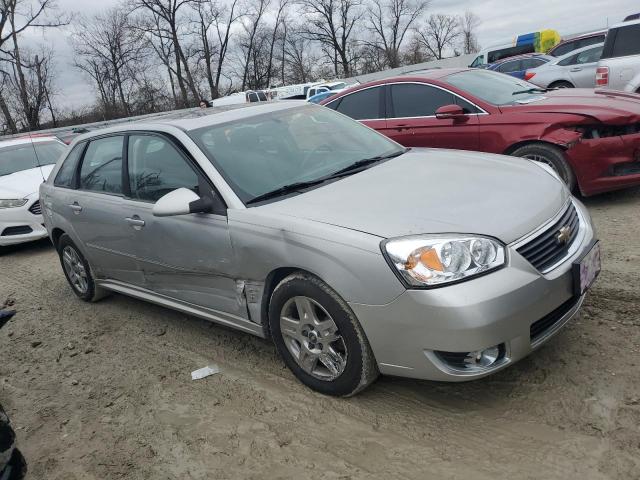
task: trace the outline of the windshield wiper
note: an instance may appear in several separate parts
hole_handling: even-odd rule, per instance
[[[512,95],[524,94],[535,93],[545,93],[550,90],[546,88],[538,88],[534,87],[529,89],[513,92]]]
[[[366,167],[375,163],[385,160],[389,159],[394,158],[403,154],[410,150],[410,148],[405,148],[405,149],[385,155],[381,155],[360,160],[330,175],[325,178],[337,178],[345,175],[355,173],[362,170]]]
[[[280,187],[276,189],[257,196],[247,201],[246,204],[251,204],[274,198],[281,196],[323,183],[327,181],[353,174],[365,169],[369,165],[388,159],[396,157],[405,153],[411,149],[406,147],[405,149],[385,155],[377,156],[360,160],[342,169],[330,174],[313,180],[301,182],[297,182]]]
[[[251,204],[277,197],[281,196],[306,188],[317,185],[324,182],[329,179],[327,177],[323,177],[311,181],[297,182],[291,184],[285,185],[276,189],[257,196],[247,201],[246,204]]]

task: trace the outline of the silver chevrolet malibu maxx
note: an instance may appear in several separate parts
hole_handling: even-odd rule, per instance
[[[405,148],[357,122],[324,107],[285,101],[256,106],[195,111],[93,132],[77,139],[40,190],[46,226],[60,257],[63,270],[76,296],[90,302],[113,290],[273,340],[285,363],[304,384],[324,394],[349,396],[368,386],[380,373],[428,380],[461,381],[483,377],[518,361],[545,342],[576,314],[600,267],[599,249],[588,212],[547,167],[528,160],[470,152]]]

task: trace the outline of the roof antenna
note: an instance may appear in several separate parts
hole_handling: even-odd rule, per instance
[[[47,178],[44,176],[41,163],[40,164],[38,153],[34,143],[32,134],[29,123],[27,121],[26,126],[30,143],[34,152],[35,159],[41,176],[43,178],[43,182],[46,182]]]

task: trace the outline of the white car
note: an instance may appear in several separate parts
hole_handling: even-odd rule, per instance
[[[66,145],[54,137],[34,137],[0,141],[0,247],[36,240],[49,236],[43,225],[38,191],[39,187],[47,178],[59,158],[66,150]]]

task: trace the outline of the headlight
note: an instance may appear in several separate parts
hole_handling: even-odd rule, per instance
[[[0,208],[13,208],[20,207],[26,204],[28,200],[29,199],[0,199]]]
[[[446,235],[412,236],[384,241],[381,246],[383,253],[400,278],[410,287],[423,287],[438,286],[449,283],[461,281],[497,268],[505,264],[505,250],[503,245],[496,240],[486,237],[448,234]]]

